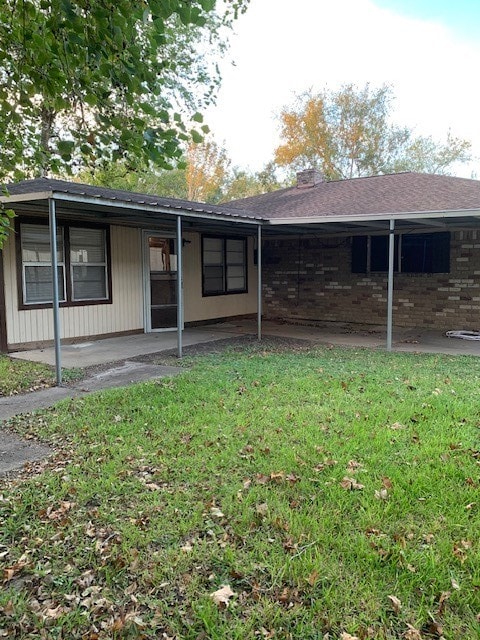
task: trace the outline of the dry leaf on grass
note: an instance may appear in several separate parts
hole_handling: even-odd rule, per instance
[[[229,585],[222,585],[218,590],[210,594],[210,596],[217,605],[223,607],[229,607],[230,598],[236,595],[234,591],[230,587]]]
[[[358,640],[360,639],[356,636],[354,636],[346,632],[343,632],[340,637],[340,640]]]
[[[399,598],[393,595],[389,595],[388,598],[392,606],[394,613],[397,614],[401,611],[402,607],[402,604]]]
[[[376,499],[381,500],[387,500],[388,498],[388,493],[387,489],[383,488],[380,490],[375,490],[374,495]]]
[[[421,632],[410,624],[408,622],[407,624],[408,630],[404,633],[403,637],[407,640],[423,640],[422,637]]]
[[[352,477],[345,476],[340,483],[340,484],[344,489],[349,490],[360,490],[364,489],[364,485],[357,482],[355,478],[350,478]]]
[[[214,517],[219,518],[223,518],[224,516],[224,515],[220,509],[216,507],[211,507],[210,512],[210,514]]]

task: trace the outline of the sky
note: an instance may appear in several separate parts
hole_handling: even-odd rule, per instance
[[[258,171],[273,157],[275,147],[279,144],[278,115],[282,107],[293,102],[295,95],[306,90],[336,89],[347,82],[362,86],[369,82],[372,86],[391,85],[396,98],[392,109],[396,123],[412,128],[417,135],[431,135],[440,141],[445,140],[448,131],[472,142],[473,152],[479,159],[467,165],[456,168],[455,174],[465,177],[480,176],[480,0],[251,0],[248,11],[235,24],[229,54],[221,63],[223,81],[216,105],[207,111],[206,119],[217,141],[224,143],[234,165]]]

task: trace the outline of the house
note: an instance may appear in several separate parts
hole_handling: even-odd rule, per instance
[[[48,343],[134,333],[176,329],[180,340],[183,325],[256,314],[264,317],[301,321],[386,323],[391,342],[391,325],[475,329],[480,308],[480,181],[433,175],[406,173],[328,182],[315,170],[300,171],[296,186],[226,204],[216,206],[43,178],[10,185],[2,203],[16,211],[15,231],[6,242],[0,264],[0,346],[3,351],[31,348]],[[58,271],[57,291],[52,292],[52,271]],[[56,243],[57,252],[50,253],[50,243]]]

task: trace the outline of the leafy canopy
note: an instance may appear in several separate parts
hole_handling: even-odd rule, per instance
[[[219,80],[214,57],[225,45],[225,30],[240,11],[244,11],[249,0],[223,1],[218,9],[214,0],[24,0],[4,0],[0,6],[0,169],[3,178],[17,179],[60,172],[71,172],[73,167],[90,166],[99,159],[121,159],[133,164],[138,160],[166,168],[181,155],[180,144],[189,138],[199,142],[207,127],[201,127],[202,117],[196,110],[212,100]],[[192,115],[191,121],[185,117],[186,110]]]
[[[282,186],[276,176],[274,163],[268,163],[261,171],[251,172],[233,166],[225,148],[216,142],[212,135],[207,135],[201,144],[189,143],[182,158],[181,166],[171,170],[157,169],[150,166],[137,166],[133,171],[122,161],[106,163],[102,166],[84,170],[77,174],[76,178],[81,182],[176,198],[213,203],[226,202],[274,190]]]
[[[278,165],[297,170],[313,167],[321,170],[327,179],[343,179],[403,171],[414,171],[436,173],[448,173],[454,163],[469,161],[471,143],[448,134],[446,144],[438,143],[430,137],[415,137],[409,128],[396,125],[391,122],[393,95],[392,89],[386,85],[374,89],[368,84],[361,88],[348,84],[333,92],[324,90],[316,94],[309,92],[298,96],[295,105],[284,107],[280,114],[282,144],[277,147],[274,158]]]

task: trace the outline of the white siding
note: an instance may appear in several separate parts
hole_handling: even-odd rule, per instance
[[[185,245],[183,253],[184,269],[184,321],[187,322],[204,320],[256,313],[257,309],[257,268],[253,263],[253,238],[248,238],[247,252],[248,258],[248,293],[202,297],[202,290],[201,235],[196,233],[187,233],[183,236],[191,243]]]
[[[141,230],[126,227],[112,226],[110,232],[111,246],[112,303],[61,308],[60,313],[62,338],[71,338],[143,329],[143,302]],[[4,248],[5,288],[8,344],[34,343],[53,339],[53,322],[51,309],[38,309],[18,310],[18,300],[16,276],[15,240],[12,236]]]

